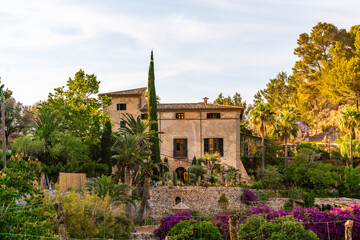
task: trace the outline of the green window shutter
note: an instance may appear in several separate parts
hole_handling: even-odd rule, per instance
[[[174,139],[173,142],[173,157],[176,157],[176,139]]]
[[[219,138],[218,140],[219,144],[219,152],[222,157],[224,155],[223,150],[223,138]]]
[[[205,138],[207,139],[204,139],[204,153],[208,153],[209,151],[209,139]]]

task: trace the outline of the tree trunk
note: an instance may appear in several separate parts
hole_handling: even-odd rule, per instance
[[[144,182],[143,191],[142,197],[139,209],[137,215],[135,219],[135,223],[136,223],[140,225],[143,223],[143,217],[146,205],[148,199],[150,186],[151,180],[151,176],[146,175],[145,178]]]
[[[352,147],[352,133],[350,133],[350,166],[354,167],[353,166],[353,162]]]
[[[261,150],[262,152],[262,159],[261,174],[261,182],[263,182],[264,169],[265,165],[265,150],[264,139],[264,135],[262,135],[262,144],[261,142],[262,146],[261,144],[262,148]]]
[[[198,175],[198,186],[200,186],[201,182],[201,175]]]
[[[285,161],[286,177],[286,188],[288,191],[289,187],[288,171],[288,156],[287,141],[287,131],[285,131]]]
[[[128,184],[126,185],[131,186],[131,178],[130,167],[129,165],[125,165],[124,168],[124,176],[125,184]],[[125,211],[128,218],[132,217],[131,216],[132,210],[132,205],[131,203],[127,203],[126,205],[126,209]],[[127,188],[125,191],[126,195],[131,196],[132,194],[132,190],[131,188]]]
[[[58,226],[59,240],[67,240],[67,234],[66,221],[65,223],[66,217],[66,213],[64,209],[63,211],[62,204],[63,203],[55,203],[53,204],[56,212],[56,219]]]

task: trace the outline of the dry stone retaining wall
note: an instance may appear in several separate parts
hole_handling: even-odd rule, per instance
[[[181,202],[188,206],[191,210],[195,210],[207,213],[213,213],[221,211],[218,205],[218,201],[221,196],[224,192],[229,202],[228,209],[239,209],[242,204],[240,201],[240,197],[242,193],[242,188],[236,187],[203,187],[193,186],[181,187],[177,186],[172,188],[166,187],[162,187],[152,188],[150,191],[150,197],[149,204],[154,214],[158,215],[164,212],[170,212],[173,206],[175,206],[175,199],[180,198]]]
[[[153,217],[159,216],[165,212],[171,212],[172,208],[175,204],[176,198],[180,198],[181,202],[188,206],[192,210],[200,211],[208,214],[222,211],[218,205],[218,200],[224,192],[229,202],[228,209],[239,209],[243,207],[243,205],[240,200],[243,189],[239,187],[207,187],[189,186],[183,187],[179,186],[173,187],[168,187],[163,186],[150,189],[150,195],[149,204]],[[342,198],[315,198],[315,204],[324,209],[329,209],[335,206],[345,206],[352,202],[356,202],[360,205],[360,200],[356,199]],[[263,203],[275,209],[281,209],[289,199],[287,198],[271,198]]]

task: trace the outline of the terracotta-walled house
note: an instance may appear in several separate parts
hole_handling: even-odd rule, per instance
[[[183,172],[189,167],[194,156],[198,158],[202,157],[206,153],[212,153],[219,152],[221,156],[221,162],[227,165],[232,166],[240,170],[241,176],[243,182],[249,182],[249,177],[242,163],[240,153],[240,121],[243,111],[242,107],[220,105],[207,103],[207,98],[204,98],[204,102],[194,103],[158,103],[158,119],[159,131],[164,133],[159,135],[160,139],[160,150],[162,158],[167,157],[169,161],[170,172],[174,171]],[[110,116],[114,124],[113,130],[116,131],[125,124],[121,119],[123,113],[129,113],[135,116],[140,115],[145,121],[147,118],[147,105],[145,96],[147,88],[134,89],[114,92],[104,93],[99,94],[100,97],[106,95],[112,98],[112,105],[103,110]]]

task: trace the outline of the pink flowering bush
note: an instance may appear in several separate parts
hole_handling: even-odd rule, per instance
[[[320,210],[316,208],[309,208],[301,207],[293,208],[291,212],[285,212],[282,210],[275,210],[269,207],[262,204],[253,208],[248,211],[248,216],[261,214],[265,214],[265,216],[268,221],[276,219],[283,216],[292,215],[294,219],[302,223],[306,230],[311,230],[316,233],[319,239],[328,239],[330,236],[330,239],[344,239],[344,235],[345,229],[344,225],[347,220],[354,220],[353,239],[360,239],[360,205],[353,203],[348,206],[343,208],[334,208],[328,212]],[[246,221],[246,219],[242,219],[242,223]]]
[[[252,190],[248,189],[244,188],[246,189],[243,189],[243,193],[240,198],[240,199],[243,204],[247,204],[248,205],[254,203],[255,203],[259,200],[256,197],[256,196]]]
[[[169,214],[164,216],[160,221],[160,227],[155,230],[154,233],[161,239],[165,239],[166,236],[169,231],[178,223],[184,220],[187,220],[194,219],[189,212],[185,211],[181,212],[178,212],[174,214]]]
[[[211,218],[210,222],[220,230],[222,237],[224,240],[228,240],[230,238],[229,233],[229,215],[231,215],[227,212],[223,212],[223,213],[216,214]]]

